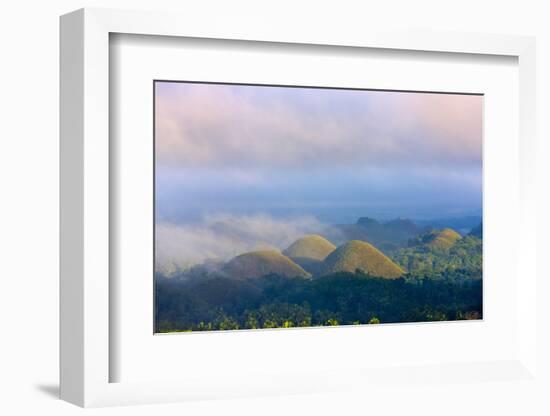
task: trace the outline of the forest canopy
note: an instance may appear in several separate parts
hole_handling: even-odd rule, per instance
[[[283,252],[267,250],[244,253],[225,263],[192,268],[188,272],[169,278],[157,272],[155,282],[155,302],[156,332],[194,331],[299,327],[482,319],[482,240],[473,234],[463,236],[450,228],[421,232],[408,240],[402,247],[383,252],[367,242],[352,240],[337,247],[321,236],[311,235],[299,239]]]
[[[234,280],[218,277],[188,281],[181,281],[164,279],[156,281],[156,300],[157,332],[274,328],[402,322],[410,322],[479,319],[482,315],[482,285],[480,279],[474,279],[465,270],[455,270],[450,279],[425,277],[420,279],[409,276],[397,279],[388,279],[373,277],[358,271],[354,273],[337,273],[312,280],[269,275],[255,280]]]

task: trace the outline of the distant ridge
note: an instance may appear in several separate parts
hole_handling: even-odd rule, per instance
[[[382,223],[372,218],[368,217],[360,217],[356,224],[368,228],[366,229],[373,228],[385,229],[387,233],[393,231],[395,232],[413,234],[418,233],[420,229],[412,220],[404,218],[398,218]]]
[[[355,224],[340,224],[333,227],[338,231],[329,235],[330,239],[341,244],[351,240],[365,241],[374,245],[383,252],[388,254],[398,249],[407,245],[408,240],[427,230],[427,228],[417,226],[412,220],[399,218],[384,222],[382,222],[370,217],[360,217]]]
[[[482,237],[483,239],[483,226],[481,222],[479,225],[475,227],[470,231],[469,235],[474,236],[481,239]]]
[[[426,220],[418,220],[414,221],[420,226],[423,226],[432,229],[441,229],[450,228],[462,234],[466,234],[470,230],[476,226],[482,221],[482,217],[479,215],[471,215],[469,216],[453,217],[441,218],[437,218]]]
[[[339,247],[326,258],[324,264],[324,274],[340,272],[350,272],[354,273],[358,269],[373,276],[393,279],[398,278],[405,273],[401,268],[379,250],[367,242],[357,240],[353,240]]]
[[[261,250],[242,254],[232,259],[223,267],[222,272],[230,277],[238,279],[248,279],[261,277],[270,274],[275,274],[286,277],[300,277],[309,278],[310,274],[289,258],[276,250]]]

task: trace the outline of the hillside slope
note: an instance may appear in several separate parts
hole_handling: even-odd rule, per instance
[[[276,250],[262,250],[242,254],[232,259],[222,268],[222,272],[230,277],[238,279],[245,279],[256,278],[270,274],[275,274],[286,277],[301,277],[308,278],[311,276],[304,269],[289,258]]]
[[[282,252],[309,273],[315,276],[319,275],[322,271],[323,261],[328,255],[336,249],[336,246],[322,236],[312,234],[299,239]]]
[[[318,260],[323,260],[336,249],[336,246],[323,237],[315,234],[308,235],[299,239],[289,246],[283,253],[290,258],[304,258]]]
[[[327,274],[339,272],[354,272],[358,269],[373,276],[393,279],[402,276],[405,272],[396,264],[379,250],[367,242],[356,240],[352,240],[338,248],[325,259],[324,265],[323,274]]]
[[[461,235],[455,231],[449,228],[447,228],[437,232],[435,232],[429,235],[425,242],[428,247],[435,249],[449,250],[457,241],[461,239]]]

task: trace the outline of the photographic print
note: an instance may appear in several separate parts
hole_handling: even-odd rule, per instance
[[[165,81],[154,81],[155,233],[155,333],[285,328],[482,319],[482,192],[483,95],[469,94]]]

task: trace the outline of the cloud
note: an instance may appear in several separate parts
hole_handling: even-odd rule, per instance
[[[245,170],[249,167],[267,169],[298,169],[310,166],[362,166],[387,167],[399,165],[413,169],[431,164],[442,166],[455,166],[479,164],[481,160],[482,114],[482,96],[317,89],[283,88],[175,83],[161,83],[157,85],[156,104],[156,138],[157,162],[163,166],[171,166]]]
[[[199,224],[189,225],[181,225],[163,222],[156,225],[156,269],[168,274],[178,270],[185,270],[194,265],[202,263],[207,260],[220,260],[225,261],[243,252],[265,248],[272,248],[283,249],[302,236],[311,233],[328,231],[330,227],[309,216],[303,216],[284,219],[277,218],[267,215],[233,215],[219,214],[206,217]]]

